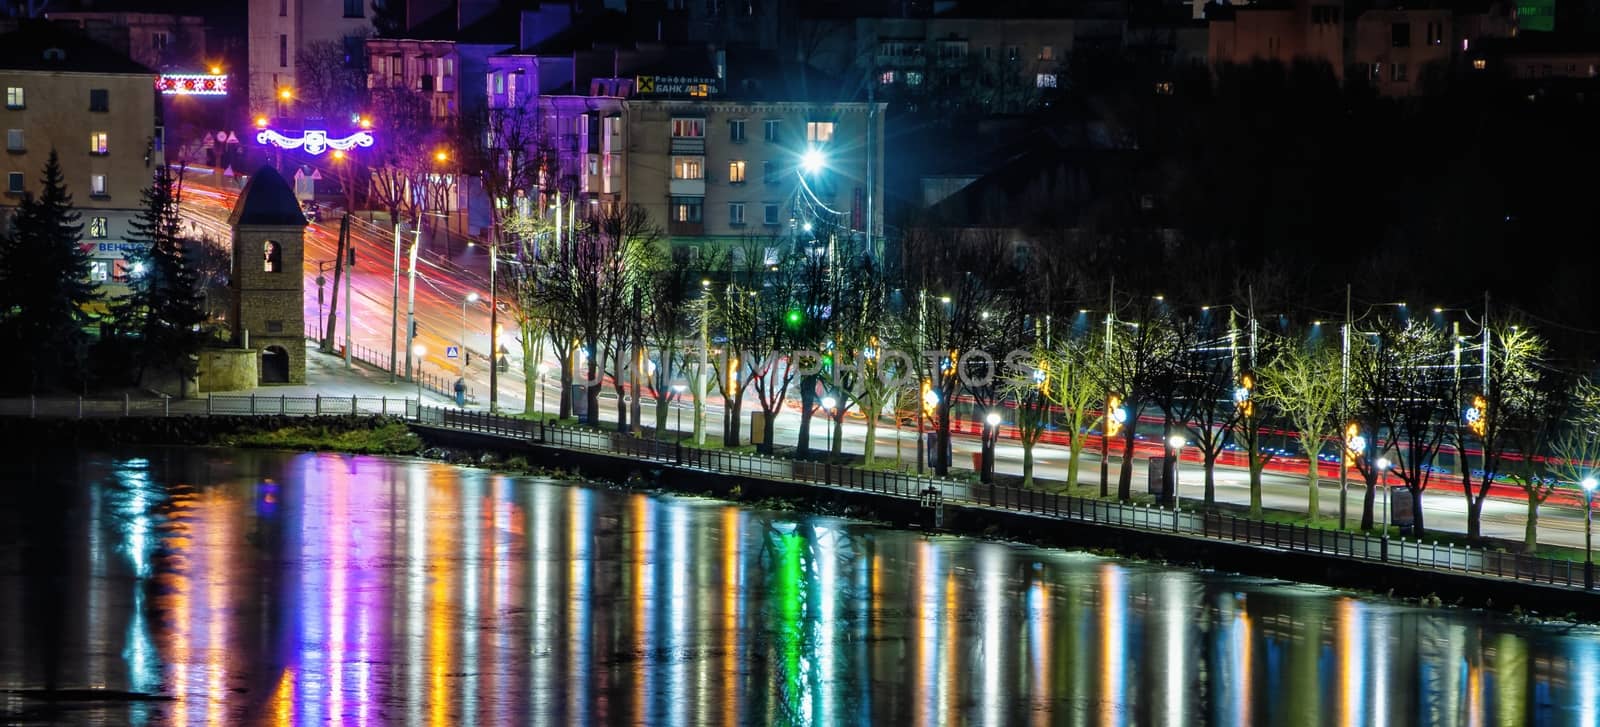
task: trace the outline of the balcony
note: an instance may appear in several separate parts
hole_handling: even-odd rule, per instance
[[[676,197],[705,197],[706,181],[702,179],[670,179],[669,184],[669,195]]]
[[[704,222],[677,222],[673,221],[668,223],[668,234],[674,236],[703,236],[705,232]]]

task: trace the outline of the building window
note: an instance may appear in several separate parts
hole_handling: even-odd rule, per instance
[[[944,41],[939,43],[938,51],[940,60],[959,60],[965,57],[967,52],[967,43],[963,41]]]
[[[905,74],[905,83],[909,86],[920,86],[923,81],[923,73],[919,71],[907,71]]]
[[[672,138],[704,138],[704,118],[672,118]]]
[[[95,239],[104,239],[108,237],[108,221],[106,217],[100,216],[95,217],[91,217],[88,227],[88,233],[90,238]]]
[[[7,90],[6,104],[8,109],[21,109],[25,107],[24,98],[24,90],[20,87],[8,87]]]
[[[363,6],[362,0],[345,0],[344,5],[344,18],[360,18],[364,17]]]
[[[169,33],[162,31],[152,32],[152,49],[158,53],[163,52],[167,49],[169,42]]]
[[[781,126],[781,120],[770,119],[764,121],[764,140],[767,142],[777,142],[779,138]]]
[[[21,152],[25,150],[24,133],[23,129],[7,129],[7,151],[14,152]]]
[[[1392,46],[1396,48],[1410,47],[1410,23],[1393,23],[1391,27],[1391,36]]]
[[[1392,74],[1392,81],[1399,82],[1403,82],[1407,80],[1407,71],[1406,64],[1400,63],[1391,64]]]
[[[1039,55],[1039,60],[1044,61],[1054,61],[1053,45],[1043,45]]]
[[[743,143],[746,139],[745,120],[729,120],[729,141],[736,143]]]
[[[774,203],[768,203],[763,205],[763,224],[770,226],[775,226],[779,224],[779,205]]]
[[[278,6],[279,10],[278,15],[281,17],[286,17],[287,15],[288,0],[279,0]]]
[[[772,184],[775,180],[774,168],[772,162],[768,161],[762,161],[762,174],[764,183]]]
[[[745,225],[745,203],[729,203],[729,224],[732,226],[741,226]]]
[[[93,155],[104,155],[108,154],[108,134],[105,132],[91,132],[89,143],[89,152]]]
[[[1331,5],[1318,5],[1312,7],[1312,23],[1318,25],[1333,25],[1339,23],[1339,7]]]
[[[703,179],[703,157],[672,157],[672,179],[685,180],[694,180]]]
[[[817,143],[825,143],[830,142],[834,134],[835,125],[834,122],[818,122],[814,121],[807,123],[807,141]]]
[[[1169,81],[1160,81],[1155,84],[1155,91],[1157,95],[1173,95],[1173,84]]]
[[[1442,27],[1442,23],[1436,22],[1428,22],[1426,28],[1428,45],[1439,46],[1443,44]]]
[[[881,85],[891,85],[895,83],[896,72],[892,70],[886,70],[881,73],[879,81]]]
[[[8,172],[8,183],[7,192],[13,194],[21,194],[24,190],[24,174],[21,172]]]
[[[1486,67],[1486,60],[1481,58],[1472,60],[1472,67],[1476,70],[1484,70]]]
[[[90,182],[90,193],[91,197],[103,197],[108,196],[106,180],[106,175],[102,174],[92,174]]]
[[[1020,60],[1021,54],[1020,46],[1008,46],[1007,51],[1007,60],[1011,62],[1016,62]]]
[[[702,216],[703,198],[672,198],[671,215],[672,222],[682,223],[702,223]]]
[[[281,68],[288,68],[288,46],[286,34],[279,34],[279,64]]]
[[[281,272],[283,268],[281,246],[274,241],[269,241],[263,243],[264,265],[263,271],[269,273],[274,273]]]
[[[90,262],[89,279],[91,282],[102,283],[107,281],[110,275],[110,261],[97,259]]]
[[[1036,76],[1036,88],[1057,88],[1057,75],[1053,73],[1038,73]]]
[[[743,184],[746,180],[746,162],[742,160],[736,160],[729,163],[729,172],[728,179],[729,183],[738,184]]]
[[[89,111],[94,112],[109,112],[109,93],[108,89],[90,89]]]

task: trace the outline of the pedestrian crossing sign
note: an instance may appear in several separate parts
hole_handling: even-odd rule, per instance
[[[446,357],[450,359],[454,359],[459,357],[460,350],[458,346],[448,346],[446,349]]]

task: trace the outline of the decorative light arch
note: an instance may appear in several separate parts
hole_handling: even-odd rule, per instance
[[[321,155],[331,148],[338,151],[346,151],[356,147],[371,147],[375,141],[371,131],[357,131],[346,137],[329,137],[325,130],[306,130],[298,137],[291,137],[270,129],[261,129],[257,135],[257,142],[263,144],[270,144],[282,149],[302,149],[311,155]]]

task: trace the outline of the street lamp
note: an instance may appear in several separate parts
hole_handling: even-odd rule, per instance
[[[1168,444],[1174,452],[1173,487],[1173,499],[1175,512],[1181,509],[1181,500],[1178,493],[1179,483],[1179,470],[1181,466],[1181,453],[1187,439],[1179,435],[1172,435],[1168,440]]]
[[[986,429],[983,441],[983,471],[981,475],[982,482],[992,482],[994,468],[995,444],[998,437],[998,429],[1002,419],[1001,414],[997,411],[991,410],[985,416]]]
[[[1582,479],[1581,485],[1585,494],[1585,508],[1586,512],[1585,525],[1585,548],[1586,554],[1584,574],[1586,590],[1593,590],[1594,570],[1592,554],[1592,502],[1594,490],[1599,483],[1593,475]]]
[[[801,158],[801,167],[804,172],[808,174],[815,174],[823,170],[826,165],[826,156],[818,149],[812,148],[804,152]]]
[[[420,343],[415,343],[412,348],[412,353],[417,361],[417,365],[414,377],[417,383],[418,399],[419,407],[421,406],[422,398],[422,390],[421,361],[426,352],[425,346]]]
[[[466,315],[467,305],[478,302],[480,296],[474,291],[469,293],[463,298],[462,305],[460,348],[461,363],[460,368],[460,375],[464,379],[465,373],[467,366],[467,348],[465,344],[465,340],[467,328]]]
[[[1391,496],[1388,477],[1391,464],[1387,457],[1380,457],[1375,463],[1382,473],[1382,482],[1384,494],[1383,505],[1383,518],[1380,555],[1382,560],[1387,561],[1387,549],[1389,537],[1389,510]]]
[[[676,432],[680,441],[682,437],[682,428],[681,424],[682,412],[683,407],[681,401],[676,405]],[[674,384],[670,387],[679,398],[688,388],[683,384]]]

